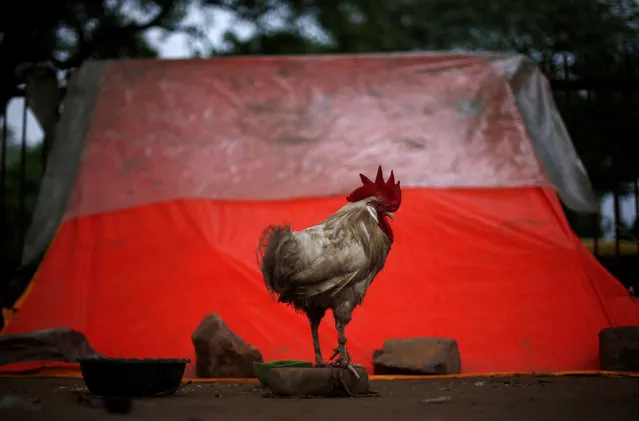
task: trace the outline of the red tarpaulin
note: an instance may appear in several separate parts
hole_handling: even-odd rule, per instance
[[[344,195],[359,185],[358,172],[373,175],[378,164],[395,171],[404,188],[402,205],[393,224],[396,239],[385,266],[346,329],[353,360],[371,369],[373,351],[389,338],[419,336],[457,338],[465,372],[585,370],[598,368],[597,333],[606,327],[639,323],[639,306],[580,242],[568,225],[548,175],[553,163],[540,157],[540,143],[532,138],[530,115],[503,68],[488,60],[472,56],[409,55],[399,56],[234,59],[89,63],[76,78],[65,107],[67,137],[55,147],[39,203],[43,207],[52,188],[67,185],[59,229],[29,292],[4,333],[16,333],[61,326],[83,331],[96,351],[114,357],[194,357],[190,335],[206,313],[217,312],[235,332],[262,351],[265,359],[313,359],[312,344],[307,318],[274,301],[267,292],[255,261],[259,232],[268,224],[290,222],[296,230],[318,223],[345,204]],[[564,161],[578,172],[581,164],[554,121],[546,135],[566,143]],[[337,344],[332,317],[327,316],[319,332],[326,355]],[[578,197],[569,183],[554,183],[564,195]],[[73,109],[85,115],[86,123],[68,123]],[[0,368],[4,371],[42,365],[27,363]],[[35,245],[39,218],[36,214],[31,235]],[[555,106],[531,95],[528,100],[549,107]]]

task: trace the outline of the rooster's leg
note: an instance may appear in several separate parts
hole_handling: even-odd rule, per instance
[[[346,324],[340,321],[336,321],[336,328],[338,335],[338,346],[335,351],[333,358],[338,355],[340,356],[335,362],[336,365],[344,366],[344,367],[350,364],[350,357],[346,345],[347,340],[345,334],[345,330]]]
[[[306,313],[310,323],[314,349],[315,359],[314,367],[323,367],[327,366],[323,359],[319,339],[319,334],[318,329],[321,321],[325,314],[325,310],[321,309],[314,309]]]
[[[355,377],[359,379],[359,375],[351,364],[350,357],[346,345],[347,339],[345,335],[345,328],[351,319],[351,314],[353,309],[349,302],[343,302],[333,311],[338,338],[338,345],[332,358],[331,359],[338,355],[340,356],[333,364],[334,366],[339,367],[347,368]]]

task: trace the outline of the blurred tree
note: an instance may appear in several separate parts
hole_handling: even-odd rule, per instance
[[[198,4],[199,0],[53,0],[47,1],[21,0],[0,3],[0,110],[3,110],[19,82],[15,77],[15,67],[22,62],[35,62],[52,60],[60,70],[69,70],[79,67],[85,60],[130,57],[156,57],[158,53],[149,44],[144,36],[149,30],[158,28],[175,33],[180,32],[205,38],[199,27],[185,23],[185,17],[189,6]]]
[[[549,60],[565,52],[595,57],[601,62],[621,51],[631,50],[636,52],[639,47],[637,26],[639,13],[639,6],[635,0],[541,0],[535,3],[518,0],[505,0],[489,3],[466,0],[379,0],[374,2],[361,0],[205,0],[204,3],[234,12],[239,18],[255,24],[256,36],[273,32],[273,20],[278,22],[279,30],[298,33],[300,37],[305,37],[303,25],[310,23],[318,25],[327,37],[326,44],[337,52],[366,52],[446,49],[489,50],[514,51]]]

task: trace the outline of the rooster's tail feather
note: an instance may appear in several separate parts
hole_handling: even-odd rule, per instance
[[[257,253],[258,266],[260,267],[266,287],[270,292],[279,295],[285,292],[289,287],[291,277],[293,273],[297,260],[299,246],[293,236],[289,225],[283,226],[273,225],[266,228],[262,233],[260,237]]]

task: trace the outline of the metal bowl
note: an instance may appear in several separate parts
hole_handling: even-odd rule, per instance
[[[162,394],[171,394],[180,386],[186,366],[191,360],[187,358],[177,359],[136,359],[93,357],[83,357],[78,359],[83,378],[87,387],[92,394],[103,396],[135,398],[156,396]]]

